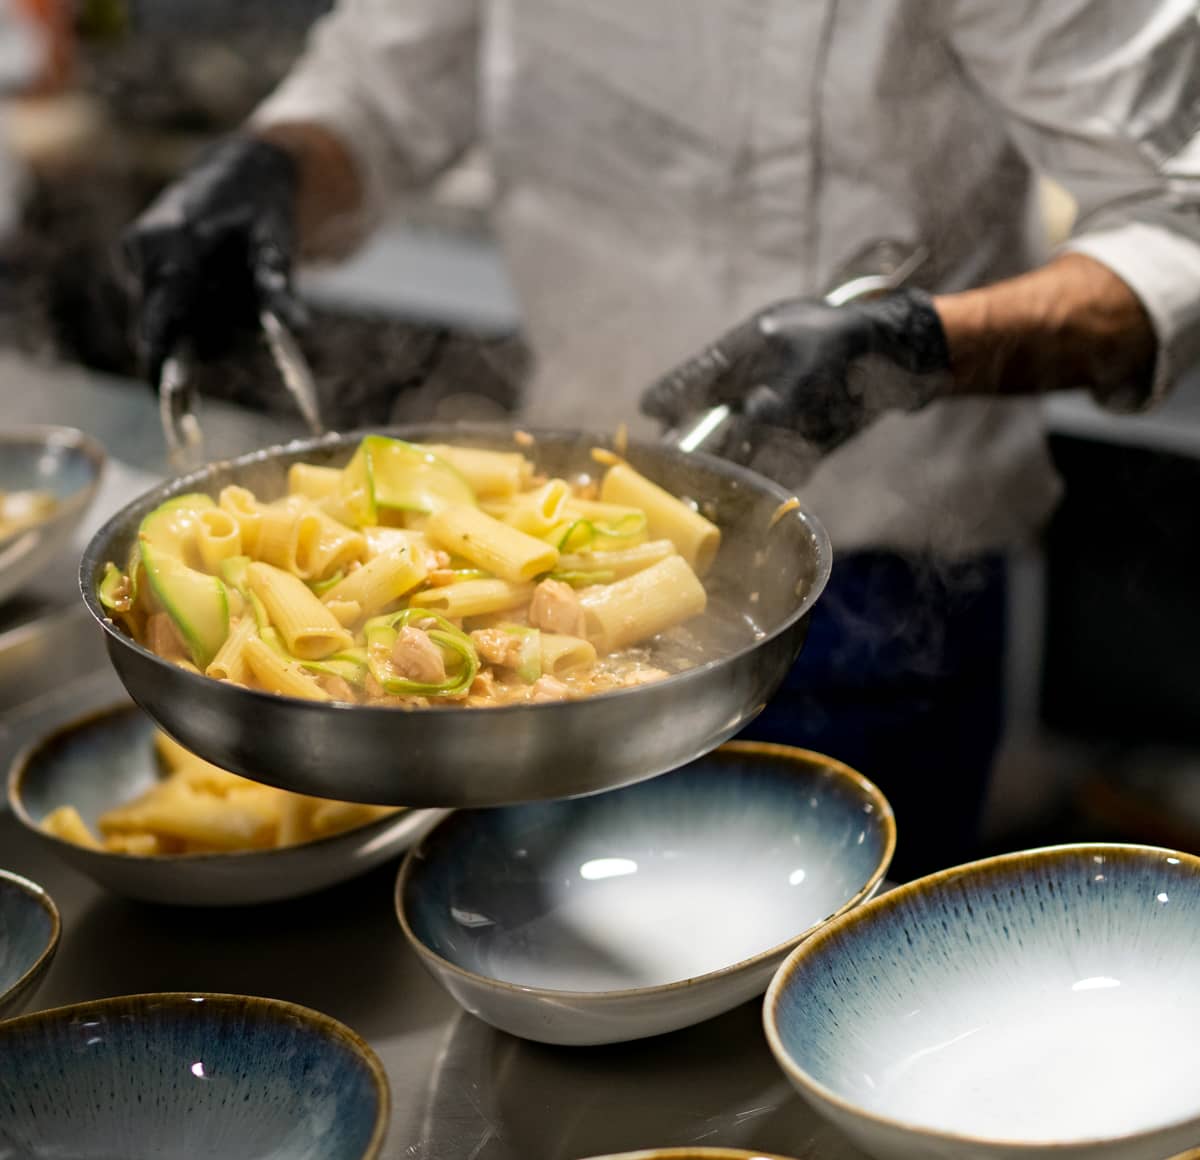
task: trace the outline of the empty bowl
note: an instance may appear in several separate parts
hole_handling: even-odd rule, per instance
[[[390,1109],[387,1078],[375,1053],[350,1029],[321,1013],[277,1000],[226,995],[164,993],[113,998],[49,1010],[0,1024],[0,1155],[19,1157],[119,1157],[123,1160],[190,1160],[214,1156],[225,1160],[365,1160],[378,1156]]]
[[[0,1019],[14,1015],[29,1003],[50,965],[60,942],[61,922],[57,908],[48,894],[38,885],[14,873],[0,870]]]
[[[88,848],[47,833],[40,824],[58,806],[73,805],[94,833],[97,815],[148,790],[160,777],[153,741],[156,724],[138,707],[125,703],[69,723],[33,745],[15,760],[9,779],[9,801],[14,814],[57,855],[110,890],[130,898],[167,904],[213,906],[264,903],[303,895],[359,875],[406,850],[442,816],[441,811],[403,811],[327,837],[283,848],[229,852],[139,856]]]
[[[812,1105],[880,1160],[1006,1160],[1037,1155],[1073,1160],[1160,1160],[1200,1139],[1200,1070],[1194,1062],[1200,1035],[1200,858],[1138,845],[1071,845],[991,858],[911,882],[828,925],[792,953],[768,988],[763,1016],[770,1046],[790,1081]]]
[[[590,1160],[788,1160],[773,1153],[716,1147],[677,1147],[644,1150],[594,1157]]]
[[[402,928],[428,968],[462,1006],[494,1026],[527,1038],[562,1044],[595,1044],[640,1038],[690,1025],[759,995],[789,948],[823,922],[870,896],[880,883],[894,851],[895,826],[889,805],[877,789],[852,769],[821,755],[781,746],[734,742],[676,771],[630,787],[585,798],[451,814],[409,854],[398,878],[397,907]]]
[[[31,492],[49,493],[55,504],[45,518],[7,535],[0,528],[0,602],[34,579],[68,543],[96,494],[107,457],[99,444],[81,431],[69,427],[49,426],[0,429],[0,493]]]

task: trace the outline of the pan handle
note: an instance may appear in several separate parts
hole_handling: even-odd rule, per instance
[[[840,275],[834,287],[823,297],[826,303],[835,307],[889,293],[905,285],[929,259],[929,251],[923,246],[907,246],[888,240],[870,243],[845,269],[859,272]],[[753,456],[757,441],[753,427],[734,405],[719,404],[663,434],[663,443],[685,452],[705,451],[746,465]]]

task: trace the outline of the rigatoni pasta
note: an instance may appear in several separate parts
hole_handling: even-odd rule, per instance
[[[500,578],[512,581],[523,581],[552,570],[558,559],[558,549],[543,540],[497,520],[476,508],[460,505],[454,505],[432,515],[425,527],[426,534],[434,543],[453,554],[458,555]]]
[[[429,588],[415,594],[409,602],[411,606],[431,609],[452,618],[463,619],[510,611],[526,606],[533,595],[534,585],[489,577],[468,579],[442,586]]]
[[[298,577],[266,563],[254,562],[247,566],[246,577],[251,593],[260,601],[271,624],[277,628],[291,654],[303,660],[321,659],[353,643],[350,633],[341,625],[329,610]]]
[[[137,552],[123,571],[110,564],[101,587],[101,601],[139,639],[166,659],[222,681],[284,696],[401,708],[446,705],[481,707],[582,697],[668,676],[647,648],[705,612],[708,597],[699,576],[709,567],[721,541],[718,527],[625,463],[610,456],[599,480],[539,476],[527,454],[442,445],[424,446],[368,435],[344,468],[293,463],[285,496],[257,496],[243,487],[225,487],[216,499],[188,494],[170,500],[143,522]],[[284,813],[280,832],[294,832],[296,818]]]
[[[162,776],[145,791],[130,801],[119,803],[97,815],[94,834],[74,805],[58,806],[41,821],[42,829],[56,837],[87,848],[138,857],[155,857],[275,849],[304,843],[365,825],[400,812],[395,808],[341,802],[297,794],[253,782],[202,760],[161,732],[153,736]]]
[[[651,537],[669,539],[697,574],[703,576],[712,564],[720,544],[720,529],[686,504],[624,463],[617,463],[608,470],[601,485],[600,495],[603,502],[630,506],[645,512]]]
[[[593,586],[581,599],[587,633],[601,651],[612,652],[653,636],[675,624],[703,613],[707,599],[705,589],[682,556],[674,555],[613,584]]]

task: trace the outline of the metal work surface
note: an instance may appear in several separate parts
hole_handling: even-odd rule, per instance
[[[163,990],[219,991],[279,998],[313,1007],[343,1021],[367,1038],[383,1060],[392,1084],[393,1118],[383,1156],[397,1160],[568,1160],[652,1146],[694,1143],[758,1148],[802,1160],[865,1160],[836,1129],[820,1121],[793,1092],[767,1050],[757,1000],[707,1023],[655,1039],[600,1048],[555,1048],[514,1039],[462,1012],[425,972],[402,936],[391,907],[396,863],[340,887],[295,902],[217,911],[159,907],[117,899],[52,857],[6,810],[0,813],[0,864],[44,885],[60,908],[64,928],[61,949],[32,1007],[42,1008],[114,995]]]
[[[207,990],[276,997],[305,1004],[346,1022],[370,1041],[388,1068],[394,1109],[384,1156],[398,1160],[569,1160],[648,1146],[693,1143],[755,1147],[801,1160],[865,1160],[838,1132],[818,1119],[791,1089],[766,1048],[757,1000],[711,1022],[656,1039],[602,1048],[551,1048],[514,1039],[464,1014],[423,969],[401,934],[392,903],[396,863],[332,890],[297,901],[243,909],[192,910],[133,903],[117,898],[56,859],[0,803],[0,864],[45,886],[61,909],[64,930],[61,948],[32,1007],[41,1008],[114,995],[163,990]],[[103,656],[101,635],[78,599],[72,560],[0,617],[0,668],[8,664],[7,681],[0,680],[0,771],[6,773],[14,752],[58,724],[123,698],[121,684]],[[91,526],[142,490],[163,466],[163,447],[151,392],[9,362],[11,422],[71,422],[100,437],[113,459],[137,472],[113,471]],[[230,454],[297,434],[296,427],[211,404],[204,412],[214,451]]]

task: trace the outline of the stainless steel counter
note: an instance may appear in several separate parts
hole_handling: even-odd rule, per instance
[[[590,1049],[550,1048],[513,1039],[464,1014],[427,975],[403,939],[391,905],[396,864],[309,899],[242,910],[203,911],[154,907],[122,901],[56,860],[0,805],[0,865],[39,881],[55,898],[65,923],[61,948],[34,1006],[43,1007],[120,994],[162,990],[224,991],[284,998],[322,1010],[361,1032],[380,1054],[391,1079],[394,1114],[384,1156],[409,1160],[567,1160],[642,1147],[697,1142],[761,1148],[802,1160],[862,1160],[862,1156],[796,1098],[765,1047],[757,1001],[695,1028],[641,1043]],[[0,614],[0,657],[30,676],[0,679],[0,768],[5,771],[14,752],[64,720],[123,698],[74,591],[74,553],[70,549],[25,604]],[[0,395],[4,423],[52,422],[79,425],[102,440],[114,460],[113,470],[80,538],[163,469],[162,441],[151,393],[72,371],[37,367],[0,356]],[[296,426],[213,405],[204,413],[213,454],[230,454],[299,434]],[[23,626],[53,616],[53,630],[30,643]]]
[[[404,940],[391,909],[395,864],[308,899],[241,910],[206,911],[156,907],[119,900],[53,858],[6,812],[0,812],[0,864],[40,882],[59,904],[64,924],[62,946],[34,1006],[45,1007],[118,994],[167,990],[220,991],[282,998],[324,1011],[359,1031],[379,1053],[391,1080],[394,1115],[383,1156],[396,1160],[566,1160],[650,1146],[697,1143],[758,1148],[804,1160],[864,1160],[835,1129],[820,1122],[789,1086],[765,1046],[757,1001],[700,1026],[655,1039],[600,1048],[553,1048],[514,1039],[463,1013],[428,976]]]

